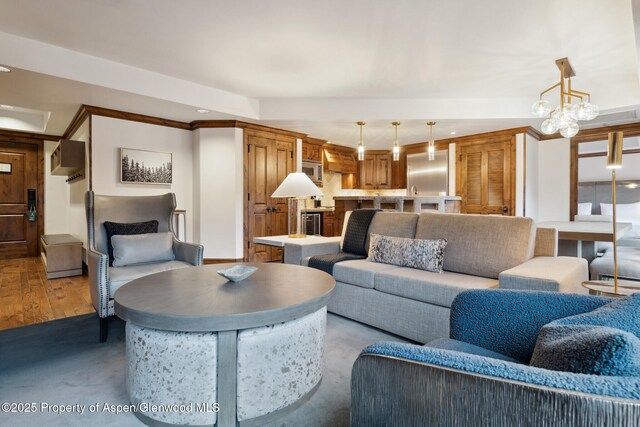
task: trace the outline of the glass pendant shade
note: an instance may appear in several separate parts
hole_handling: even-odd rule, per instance
[[[589,102],[581,101],[573,106],[573,114],[576,120],[588,120],[592,113],[592,106]]]
[[[586,120],[591,120],[595,118],[599,115],[599,108],[598,106],[594,104],[590,104],[590,113],[588,116]]]
[[[399,161],[400,155],[400,148],[397,142],[397,140],[394,144],[392,154],[393,152],[393,161]]]
[[[358,161],[363,161],[365,158],[365,149],[363,139],[363,127],[366,123],[362,121],[359,121],[355,123],[359,126],[359,143],[357,147],[357,157]]]
[[[431,161],[435,160],[435,146],[433,145],[433,141],[430,141],[428,147],[428,160]]]
[[[558,131],[558,125],[555,119],[551,118],[546,120],[542,123],[541,129],[544,134],[552,134]]]
[[[536,117],[544,117],[546,116],[551,112],[548,101],[542,100],[540,100],[535,102],[532,106],[532,114]]]
[[[563,128],[560,129],[560,133],[563,137],[570,138],[574,136],[578,133],[579,129],[579,128],[578,124],[574,121],[569,121],[567,125]]]

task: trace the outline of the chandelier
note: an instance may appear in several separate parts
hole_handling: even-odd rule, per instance
[[[433,127],[436,123],[437,122],[435,122],[431,121],[426,123],[429,127],[429,139],[427,147],[428,158],[429,162],[435,160],[435,141],[433,137]]]
[[[395,121],[391,123],[395,128],[395,138],[393,142],[393,147],[392,151],[393,155],[393,161],[399,161],[400,157],[400,148],[398,140],[398,126],[402,123]]]
[[[363,127],[366,123],[362,121],[358,121],[356,124],[358,125],[360,129],[359,134],[360,132],[360,136],[359,143],[357,149],[357,155],[358,161],[363,161],[365,157],[365,149],[363,141]]]
[[[544,134],[552,134],[559,131],[562,136],[569,138],[574,136],[578,133],[579,129],[578,121],[592,120],[599,115],[599,108],[595,105],[590,103],[590,94],[572,89],[571,82],[571,77],[575,77],[575,73],[570,64],[568,58],[562,58],[555,61],[560,71],[560,81],[554,85],[540,93],[540,99],[532,105],[532,112],[535,117],[548,117],[542,124],[541,129]],[[558,87],[560,88],[560,104],[551,110],[548,101],[542,99],[542,95]],[[573,104],[574,99],[579,101]]]

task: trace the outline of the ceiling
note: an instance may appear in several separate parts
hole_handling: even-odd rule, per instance
[[[61,135],[81,103],[180,120],[236,118],[299,131],[343,145],[357,144],[357,120],[365,120],[365,143],[372,148],[387,148],[393,136],[392,120],[402,121],[399,131],[401,145],[426,140],[426,120],[438,120],[434,132],[437,138],[468,134],[526,125],[539,126],[541,121],[530,117],[529,108],[541,90],[555,83],[559,76],[554,60],[567,56],[576,72],[574,88],[591,92],[593,101],[605,111],[632,111],[640,104],[637,39],[634,20],[635,0],[565,0],[515,1],[377,0],[324,1],[300,0],[262,1],[154,0],[153,7],[141,0],[47,0],[0,1],[0,64],[11,67],[14,72],[0,74],[0,103],[52,113],[41,131]],[[207,107],[212,113],[200,115],[194,109]]]

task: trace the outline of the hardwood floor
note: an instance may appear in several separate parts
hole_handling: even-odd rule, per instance
[[[40,258],[25,258],[0,260],[0,330],[7,329],[95,312],[91,302],[87,276],[78,276],[48,280]]]

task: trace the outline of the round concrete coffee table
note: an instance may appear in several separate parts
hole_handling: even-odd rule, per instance
[[[118,289],[114,297],[116,314],[126,321],[127,389],[131,403],[136,407],[136,416],[148,425],[189,425],[248,426],[262,424],[289,412],[311,397],[319,385],[324,365],[324,340],[326,324],[326,305],[334,290],[335,282],[331,276],[321,271],[301,266],[273,263],[248,263],[259,268],[251,277],[239,282],[230,282],[217,274],[217,270],[229,268],[235,264],[220,264],[166,271],[135,280]]]

